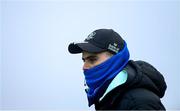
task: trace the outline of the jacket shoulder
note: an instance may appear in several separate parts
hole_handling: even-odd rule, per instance
[[[150,91],[146,89],[140,88],[136,88],[138,89],[132,89],[125,93],[121,100],[118,103],[116,107],[117,109],[121,109],[136,110],[155,110],[153,109],[160,110],[165,110],[165,109],[161,102],[159,97],[157,95]]]

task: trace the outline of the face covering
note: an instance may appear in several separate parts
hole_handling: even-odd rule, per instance
[[[85,78],[86,84],[84,85],[87,85],[88,89],[85,89],[85,90],[87,94],[89,105],[89,107],[97,101],[98,101],[101,96],[103,96],[104,93],[106,89],[112,80],[125,66],[128,63],[129,57],[130,56],[129,53],[126,43],[125,43],[124,47],[121,51],[104,62],[92,68],[85,70],[84,71]]]

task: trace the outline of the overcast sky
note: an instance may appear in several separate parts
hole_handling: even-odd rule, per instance
[[[0,89],[1,91],[0,100],[1,109],[34,109],[87,110],[94,109],[88,107],[87,100],[83,85],[84,81],[84,77],[82,71],[82,65],[81,54],[75,55],[69,54],[67,49],[69,42],[74,42],[83,41],[93,30],[101,28],[111,28],[118,32],[126,41],[130,51],[130,59],[147,61],[157,68],[164,76],[168,86],[166,93],[162,101],[167,109],[180,109],[180,87],[178,86],[180,79],[180,75],[179,71],[180,67],[180,13],[180,0],[106,0],[94,1],[70,0],[66,1],[50,0],[2,0],[0,6],[0,24],[1,28],[0,37]]]

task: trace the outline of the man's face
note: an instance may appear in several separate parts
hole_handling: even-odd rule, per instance
[[[110,53],[106,51],[104,52],[96,53],[92,53],[84,51],[82,53],[82,60],[84,61],[83,70],[91,68],[100,64],[110,58],[113,54]]]

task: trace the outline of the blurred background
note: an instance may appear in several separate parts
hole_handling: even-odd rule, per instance
[[[82,70],[82,65],[81,54],[73,55],[69,54],[67,48],[70,42],[74,42],[83,41],[93,30],[101,28],[111,28],[118,32],[127,42],[131,56],[130,58],[134,60],[143,60],[149,62],[159,70],[164,76],[168,86],[166,93],[162,101],[167,110],[175,110],[180,109],[180,89],[179,85],[180,77],[180,44],[180,0],[102,0],[98,1],[94,0],[89,0],[85,1],[81,0],[1,0],[0,5],[0,109],[17,110],[56,110],[94,110],[94,107],[89,108],[87,99],[83,84],[84,82],[84,78]]]

